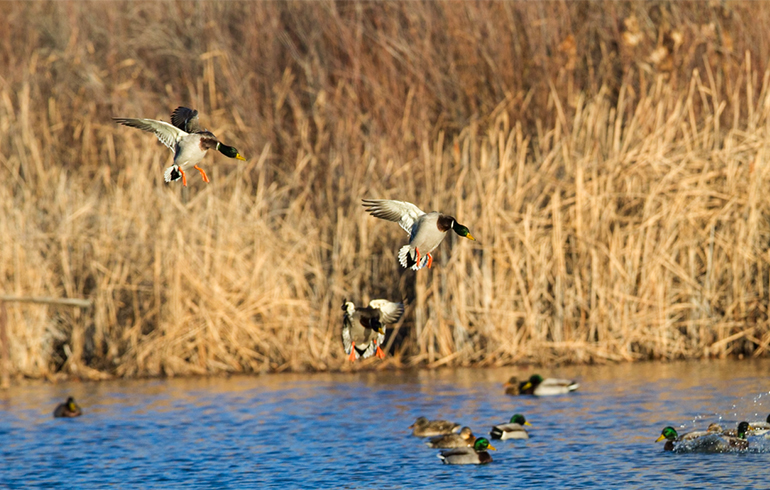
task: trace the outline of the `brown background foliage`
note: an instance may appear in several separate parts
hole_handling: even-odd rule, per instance
[[[380,297],[408,302],[407,315],[388,338],[389,359],[361,365],[485,365],[521,362],[572,362],[766,354],[770,340],[767,306],[770,285],[767,168],[769,10],[755,2],[0,2],[0,293],[93,298],[92,310],[8,304],[12,373],[34,377],[67,374],[90,377],[347,368],[339,336],[342,298],[361,302]],[[150,135],[113,124],[111,116],[167,118],[178,104],[199,109],[202,123],[249,158],[242,166],[217,154],[203,161],[213,183],[206,185],[195,175],[187,189],[161,181],[171,154]],[[449,237],[437,252],[435,268],[416,273],[399,268],[394,254],[407,238],[396,225],[368,217],[359,204],[364,197],[400,199],[452,214],[469,227],[479,243]]]

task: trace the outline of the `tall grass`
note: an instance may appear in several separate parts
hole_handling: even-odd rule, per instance
[[[759,4],[536,2],[315,3],[159,2],[0,3],[0,256],[0,292],[94,298],[94,309],[84,312],[47,306],[7,305],[13,375],[104,377],[349,368],[339,340],[342,300],[404,299],[408,313],[388,338],[388,359],[361,362],[363,366],[497,365],[520,362],[592,362],[767,354],[770,338],[767,309],[770,292],[770,231],[767,200],[770,91],[766,34],[770,16]],[[111,116],[165,118],[178,104],[200,109],[202,123],[249,158],[243,165],[213,154],[202,163],[213,181],[208,185],[192,174],[188,188],[161,181],[171,154],[149,134],[112,124]],[[394,198],[453,214],[479,241],[462,240],[451,234],[437,252],[432,270],[403,271],[395,256],[407,237],[396,225],[365,214],[360,198]]]

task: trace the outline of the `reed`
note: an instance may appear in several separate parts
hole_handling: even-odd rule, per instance
[[[368,360],[353,367],[378,367],[622,361],[767,354],[769,344],[770,228],[767,199],[770,86],[763,37],[770,13],[755,3],[425,2],[415,3],[64,2],[0,3],[0,206],[0,293],[92,298],[95,306],[84,313],[50,306],[7,304],[11,365],[15,377],[90,377],[348,369],[339,337],[343,297],[361,302],[380,297],[408,302],[407,315],[388,338],[387,361]],[[192,177],[189,188],[162,183],[170,153],[150,135],[113,124],[110,116],[166,118],[177,104],[200,109],[202,123],[249,158],[243,166],[213,154],[204,161],[211,185]],[[401,199],[452,214],[470,228],[478,243],[450,236],[438,251],[433,270],[403,271],[395,255],[407,237],[396,225],[367,216],[359,202],[366,197]]]

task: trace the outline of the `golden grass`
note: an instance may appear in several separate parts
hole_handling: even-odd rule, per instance
[[[764,36],[770,15],[758,4],[537,2],[314,3],[160,2],[38,2],[0,4],[0,117],[0,293],[93,298],[96,307],[85,312],[39,305],[8,304],[12,372],[17,376],[135,376],[348,368],[339,338],[342,298],[361,302],[380,297],[409,302],[406,316],[389,338],[387,361],[366,360],[361,366],[499,365],[520,362],[593,362],[732,355],[766,355],[769,347],[770,231],[767,200],[770,87]],[[200,109],[202,123],[249,158],[245,165],[211,154],[202,164],[213,181],[206,185],[194,174],[187,189],[161,182],[171,154],[150,135],[113,124],[110,116],[162,118],[179,104]],[[367,216],[359,201],[365,197],[402,199],[455,215],[479,241],[449,237],[435,255],[435,268],[416,273],[399,268],[395,253],[407,237],[396,225]]]

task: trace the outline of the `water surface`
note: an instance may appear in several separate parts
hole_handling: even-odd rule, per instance
[[[748,360],[579,366],[540,370],[541,374],[572,378],[582,383],[576,394],[546,398],[504,396],[501,384],[513,373],[525,378],[534,371],[522,369],[470,369],[337,374],[281,374],[257,376],[27,385],[0,392],[0,488],[91,488],[109,486],[124,488],[474,488],[642,488],[671,486],[680,488],[725,487],[767,487],[768,452],[737,454],[670,454],[654,442],[663,427],[671,424],[681,432],[716,420],[729,427],[741,420],[764,420],[770,412],[770,360]],[[516,412],[524,413],[533,426],[528,441],[494,441],[493,463],[483,466],[448,466],[406,428],[419,416],[450,419],[471,427],[477,436],[486,435],[493,424],[505,422]],[[70,394],[83,408],[86,415],[73,419],[52,419],[52,410]]]

